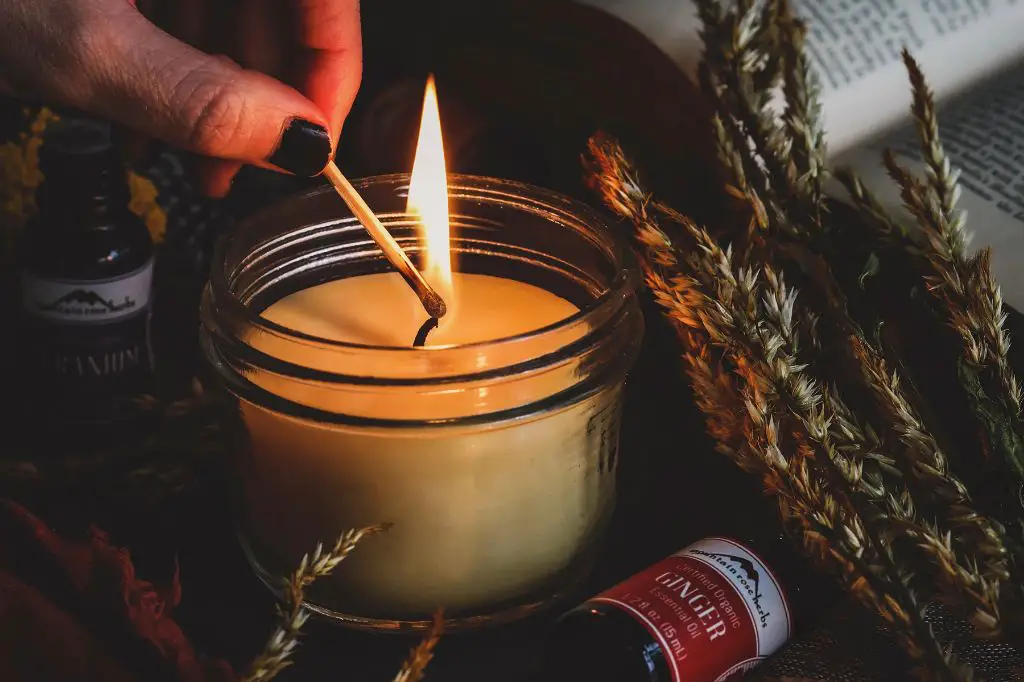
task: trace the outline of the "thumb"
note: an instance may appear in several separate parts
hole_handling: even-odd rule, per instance
[[[86,58],[81,66],[88,86],[78,90],[79,106],[176,146],[203,155],[274,167],[303,176],[317,175],[329,161],[333,150],[324,112],[297,91],[268,76],[242,68],[227,59],[205,54],[163,32],[129,5],[110,12],[114,16],[95,28],[91,49],[83,52]]]

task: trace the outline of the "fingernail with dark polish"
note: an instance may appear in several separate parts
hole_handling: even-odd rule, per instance
[[[327,130],[322,126],[303,119],[296,118],[289,122],[275,150],[268,160],[272,164],[300,176],[311,177],[318,175],[324,168],[330,159],[331,149],[331,140]]]

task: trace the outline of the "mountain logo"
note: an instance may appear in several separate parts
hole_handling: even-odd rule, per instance
[[[726,572],[732,575],[739,586],[745,590],[756,612],[757,618],[762,628],[768,627],[768,619],[771,613],[766,611],[762,602],[764,596],[760,590],[760,572],[756,563],[745,556],[740,556],[723,552],[711,552],[695,549],[693,553],[710,559],[717,564]]]
[[[122,302],[116,303],[111,299],[104,299],[94,291],[78,288],[66,293],[49,303],[38,306],[39,310],[62,313],[71,313],[78,312],[77,307],[82,306],[93,309],[102,308],[111,314],[134,307],[137,303],[127,295]],[[94,312],[86,310],[80,312]]]
[[[747,581],[753,585],[753,590],[754,594],[760,596],[759,586],[760,578],[760,574],[754,563],[745,557],[722,553],[713,554],[718,557],[730,560],[737,565],[738,569],[744,573]]]

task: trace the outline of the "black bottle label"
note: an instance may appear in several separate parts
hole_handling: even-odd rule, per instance
[[[27,273],[22,274],[22,306],[28,313],[43,320],[60,324],[105,324],[144,313],[148,310],[153,274],[153,264],[151,260],[140,268],[130,273],[112,279],[87,281],[46,278]]]
[[[26,272],[22,273],[21,302],[27,315],[26,368],[42,409],[64,422],[99,422],[117,418],[130,409],[130,401],[146,389],[153,366],[150,342],[150,318],[153,263],[151,259],[142,267],[116,278],[91,281],[48,278]]]
[[[589,601],[611,605],[630,615],[646,628],[662,649],[674,682],[719,682],[739,678],[781,647],[791,635],[792,620],[787,600],[779,582],[770,569],[754,552],[734,540],[723,538],[706,538],[663,560]]]

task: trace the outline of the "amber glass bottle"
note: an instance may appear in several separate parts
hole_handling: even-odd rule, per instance
[[[40,169],[44,178],[36,193],[37,210],[22,234],[20,255],[21,363],[28,418],[35,425],[43,424],[52,429],[102,427],[130,416],[134,397],[147,389],[154,369],[149,337],[154,246],[143,222],[129,210],[130,195],[126,169],[118,157],[108,124],[86,119],[71,118],[58,121],[47,130],[40,152]]]

